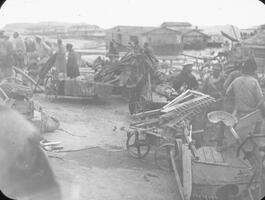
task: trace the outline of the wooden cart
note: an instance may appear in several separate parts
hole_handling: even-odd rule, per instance
[[[265,140],[265,135],[250,135],[243,140],[242,139],[240,134],[238,135],[234,128],[236,121],[234,117],[231,114],[223,112],[210,113],[211,117],[210,121],[214,123],[218,123],[222,121],[230,131],[231,139],[234,138],[237,143],[237,148],[236,152],[233,148],[227,148],[220,152],[216,150],[215,146],[204,146],[197,149],[192,145],[192,140],[175,140],[176,147],[170,150],[170,156],[173,170],[176,180],[177,185],[176,189],[179,195],[178,199],[185,200],[201,200],[206,199],[217,200],[221,199],[232,200],[236,199],[249,200],[256,200],[261,199],[264,195],[264,168],[262,163],[264,159],[261,156],[260,151],[264,151],[264,145],[260,147],[256,141]],[[189,131],[182,132],[186,137],[190,138]],[[251,146],[251,150],[248,150],[249,145]]]
[[[59,79],[56,75],[55,71],[51,69],[51,71],[47,76],[45,80],[45,94],[49,97],[53,97],[56,99],[64,98],[69,99],[88,99],[98,97],[105,97],[112,94],[112,91],[113,87],[111,84],[105,83],[96,82],[93,80],[71,79]]]

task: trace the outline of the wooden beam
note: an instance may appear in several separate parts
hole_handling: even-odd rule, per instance
[[[170,156],[173,169],[175,175],[175,179],[177,184],[177,188],[178,196],[179,196],[178,200],[185,200],[184,197],[183,191],[183,187],[181,183],[180,177],[177,169],[174,157],[174,153],[172,149],[170,152]]]
[[[188,147],[189,146],[183,145],[182,146],[182,160],[183,178],[183,191],[184,199],[186,200],[190,200],[191,195],[192,191],[192,176],[191,159],[191,152]]]

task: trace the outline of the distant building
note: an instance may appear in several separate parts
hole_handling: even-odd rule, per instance
[[[151,30],[155,28],[156,27],[150,27],[132,26],[116,26],[112,28],[107,30],[106,29],[106,34],[105,39],[106,37],[106,44],[108,48],[109,43],[114,40],[116,42],[122,45],[127,46],[132,42],[136,40],[138,40],[140,45],[143,45],[144,42],[142,34]]]
[[[161,24],[162,29],[163,28],[166,28],[175,30],[186,29],[190,29],[192,28],[192,24],[191,24],[187,22],[165,22]]]
[[[201,31],[197,29],[193,29],[188,31],[187,31],[182,34],[182,38],[183,48],[186,49],[192,49],[197,50],[206,48],[207,44],[207,40],[211,37],[201,32]]]
[[[183,32],[170,29],[164,27],[160,27],[147,32],[143,33],[143,37],[145,41],[149,43],[152,48],[153,48],[155,55],[163,56],[168,55],[177,55],[182,49],[182,33]]]
[[[165,22],[159,27],[149,27],[127,26],[117,26],[113,28],[106,30],[106,44],[108,49],[109,41],[114,41],[124,46],[127,46],[134,41],[138,40],[140,45],[143,46],[144,42],[148,42],[153,49],[155,55],[162,56],[170,55],[171,56],[177,55],[184,47],[190,49],[201,49],[207,46],[207,42],[208,36],[197,29],[192,29],[192,24],[185,22]],[[118,51],[123,51],[125,48],[118,48]]]

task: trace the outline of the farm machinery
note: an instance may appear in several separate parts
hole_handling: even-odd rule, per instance
[[[264,169],[263,164],[265,151],[265,135],[253,133],[252,125],[259,116],[258,110],[240,119],[238,119],[229,113],[222,111],[214,111],[207,114],[203,111],[214,102],[214,99],[196,91],[187,91],[160,109],[134,114],[135,119],[131,124],[130,128],[126,130],[128,138],[126,143],[127,149],[130,155],[137,158],[144,158],[150,152],[151,146],[155,146],[154,156],[155,162],[159,168],[173,173],[176,180],[176,188],[178,195],[177,199],[186,200],[260,200],[264,195]],[[217,131],[217,127],[222,123],[226,126],[225,132],[226,138],[224,147],[219,150],[216,145],[206,140],[206,135]],[[205,130],[193,130],[192,118],[197,115],[207,116],[209,122],[216,128],[209,133]],[[197,140],[198,136],[202,136],[203,142],[197,145]]]

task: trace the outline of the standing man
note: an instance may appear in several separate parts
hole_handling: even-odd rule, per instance
[[[154,57],[154,55],[153,50],[147,42],[145,42],[144,45],[144,53],[149,57]]]
[[[218,64],[216,65],[214,65],[212,69],[212,73],[208,76],[204,82],[202,89],[203,92],[215,98],[215,99],[219,99],[222,98],[223,95],[222,94],[223,89],[224,77],[222,73],[222,66]]]
[[[259,109],[261,114],[264,118],[264,99],[263,94],[261,88],[257,79],[253,77],[257,69],[257,65],[251,65],[254,63],[250,60],[247,60],[242,67],[242,75],[234,80],[229,86],[226,91],[226,98],[232,106],[226,107],[226,111],[231,113],[239,119]],[[262,126],[262,119],[258,116],[253,124],[253,122],[247,126],[250,127],[254,126],[252,131],[256,134],[260,134]],[[221,146],[224,136],[224,132],[220,132],[217,137]],[[241,131],[246,131],[245,129]]]
[[[61,39],[59,39],[58,38],[57,43],[56,57],[55,64],[56,72],[58,76],[59,80],[60,78],[65,79],[66,75],[66,52]]]
[[[16,67],[21,68],[23,68],[25,64],[25,59],[26,47],[21,37],[20,37],[18,32],[14,32],[13,37],[11,40],[13,46],[14,52],[14,59]]]
[[[111,41],[109,45],[108,57],[109,57],[111,63],[113,63],[117,60],[115,59],[118,58],[118,53],[116,48],[115,47],[113,42]]]
[[[226,94],[227,97],[231,97],[234,101],[234,107],[233,112],[236,116],[241,117],[254,111],[263,105],[264,101],[262,91],[258,81],[257,80],[254,76],[257,69],[257,65],[251,65],[254,63],[250,60],[248,60],[243,64],[242,71],[242,75],[234,80],[229,86],[227,89]]]
[[[74,50],[73,51],[73,46],[72,44],[68,44],[67,43],[66,48],[68,52],[67,67],[67,76],[71,78],[75,78],[80,75],[78,62],[77,60],[77,56]]]
[[[12,44],[8,39],[9,39],[8,36],[4,35],[4,31],[2,30],[0,30],[0,79],[12,76],[13,55],[14,54]]]
[[[45,63],[48,59],[51,52],[51,48],[43,41],[42,40],[40,36],[36,36],[35,41],[35,43],[36,51],[39,57],[40,63],[41,64]]]
[[[173,88],[180,93],[188,89],[197,89],[199,84],[198,83],[195,77],[192,73],[193,64],[192,63],[188,63],[184,65],[183,66],[182,71],[176,76],[174,81],[173,82]]]

